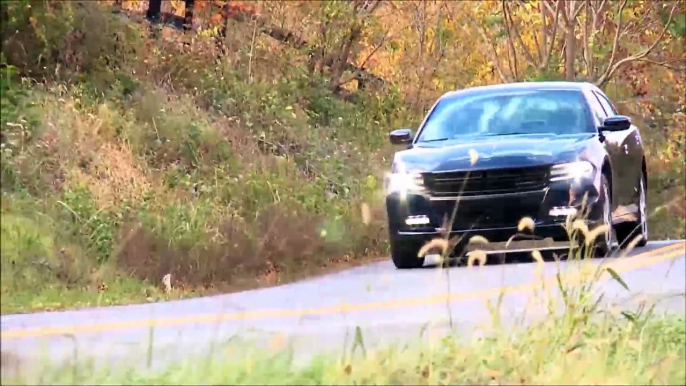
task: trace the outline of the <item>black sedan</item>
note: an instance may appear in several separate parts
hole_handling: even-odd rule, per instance
[[[448,232],[460,240],[453,252],[458,255],[470,249],[468,241],[471,235],[481,235],[489,241],[490,252],[561,249],[570,247],[568,225],[574,219],[581,219],[590,233],[595,227],[606,225],[593,243],[596,251],[607,253],[618,244],[622,246],[641,235],[638,246],[644,246],[648,239],[646,200],[647,171],[642,140],[637,128],[628,117],[620,115],[604,93],[593,84],[570,82],[533,82],[477,87],[446,93],[432,107],[414,136],[410,129],[395,130],[390,135],[391,143],[406,145],[407,149],[396,152],[385,184],[392,259],[397,268],[415,268],[423,265],[425,259],[417,254],[426,242]],[[529,218],[535,231],[527,233],[518,226],[522,218]]]

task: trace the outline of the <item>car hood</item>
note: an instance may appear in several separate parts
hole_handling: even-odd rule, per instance
[[[583,156],[585,151],[592,142],[599,142],[594,134],[569,136],[517,136],[497,137],[463,141],[415,144],[413,148],[397,152],[394,160],[400,161],[405,165],[408,171],[415,170],[434,172],[452,170],[484,169],[510,167],[519,167],[543,165],[574,161]],[[472,165],[473,154],[477,155],[476,163]]]

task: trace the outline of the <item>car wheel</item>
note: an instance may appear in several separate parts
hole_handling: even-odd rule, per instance
[[[618,235],[620,243],[623,247],[631,243],[634,238],[640,235],[641,239],[637,242],[636,246],[641,247],[645,246],[648,241],[648,225],[647,202],[647,189],[644,176],[642,175],[639,182],[639,201],[638,205],[639,211],[637,221],[623,227]]]
[[[418,257],[418,253],[422,245],[416,242],[402,241],[391,241],[390,248],[391,246],[391,255],[394,265],[399,269],[408,269],[419,268],[423,266],[425,259],[424,257]]]
[[[595,256],[607,256],[611,251],[616,239],[615,229],[612,224],[612,204],[609,184],[604,174],[601,178],[601,185],[603,202],[602,219],[600,226],[606,225],[609,229],[595,241]]]

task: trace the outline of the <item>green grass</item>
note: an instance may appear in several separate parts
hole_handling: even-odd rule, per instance
[[[190,363],[157,375],[139,376],[134,374],[120,378],[109,376],[80,379],[79,383],[172,384],[183,383],[228,384],[486,384],[494,381],[501,384],[682,384],[686,378],[685,319],[671,318],[656,320],[640,328],[608,318],[599,322],[589,324],[575,341],[561,334],[554,322],[541,324],[514,336],[496,336],[463,343],[457,338],[447,336],[432,345],[368,352],[366,357],[345,361],[332,357],[319,358],[302,367],[295,366],[286,354],[249,353],[234,361],[223,361],[220,356],[209,363]]]
[[[335,353],[330,352],[305,361],[294,359],[298,356],[283,344],[274,343],[272,349],[257,349],[248,342],[231,343],[218,347],[210,358],[188,360],[161,371],[135,369],[123,366],[95,367],[82,360],[74,367],[50,368],[24,378],[5,379],[2,383],[31,384],[407,384],[633,384],[639,385],[660,384],[683,384],[686,379],[686,321],[683,317],[654,315],[649,312],[636,313],[601,310],[586,320],[590,313],[569,310],[560,317],[549,317],[526,328],[507,329],[484,324],[480,333],[468,339],[458,334],[431,337],[430,331],[424,331],[425,337],[420,342],[403,346],[351,348]],[[360,334],[355,342],[364,342]]]

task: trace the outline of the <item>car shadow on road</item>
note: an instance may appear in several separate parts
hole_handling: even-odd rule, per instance
[[[511,252],[507,253],[489,254],[486,260],[485,266],[506,265],[519,264],[534,263],[535,261],[532,256],[531,252]],[[545,262],[552,262],[557,259],[566,260],[568,252],[567,250],[561,250],[559,251],[542,251],[541,254]],[[467,267],[467,257],[462,257],[451,259],[448,265],[451,268],[458,268]],[[427,263],[420,269],[431,269],[440,268],[440,265],[433,261]]]

